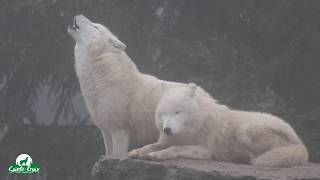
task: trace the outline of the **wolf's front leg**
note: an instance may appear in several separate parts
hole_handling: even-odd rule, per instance
[[[149,153],[148,156],[153,160],[157,160],[159,161],[173,159],[181,158],[188,159],[211,160],[211,154],[207,148],[197,145],[186,145],[184,146],[172,146],[166,149],[154,152]]]
[[[112,145],[113,151],[112,151],[114,156],[118,156],[122,157],[127,155],[129,144],[129,137],[128,132],[124,129],[115,129],[117,130],[112,130],[110,134],[111,134],[112,140]]]
[[[148,158],[147,154],[155,151],[158,151],[169,147],[168,145],[160,142],[158,142],[156,143],[151,144],[144,146],[144,147],[132,150],[129,154],[129,157],[134,158],[140,158],[145,159],[143,158]]]
[[[102,131],[103,138],[105,147],[105,156],[109,156],[113,154],[112,142],[112,138],[110,133],[106,130],[102,130],[104,129],[100,130]]]

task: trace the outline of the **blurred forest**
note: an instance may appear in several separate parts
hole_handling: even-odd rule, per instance
[[[320,162],[320,23],[320,1],[278,0],[261,1],[247,0],[200,0],[95,0],[1,0],[0,5],[0,162],[0,179],[33,179],[33,176],[15,176],[7,174],[7,165],[15,160],[18,154],[27,153],[41,165],[42,171],[35,179],[74,179],[81,180],[89,179],[92,165],[104,151],[102,139],[99,130],[92,125],[79,90],[79,85],[75,74],[73,52],[74,43],[65,30],[71,24],[73,16],[82,13],[94,21],[104,24],[128,46],[127,52],[142,72],[151,74],[163,79],[182,82],[195,82],[203,87],[222,103],[238,109],[263,111],[278,115],[292,125],[308,147],[313,162]]]

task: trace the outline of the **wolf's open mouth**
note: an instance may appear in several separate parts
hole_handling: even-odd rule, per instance
[[[74,18],[72,27],[70,28],[76,31],[80,29],[78,25],[77,24],[76,18]]]

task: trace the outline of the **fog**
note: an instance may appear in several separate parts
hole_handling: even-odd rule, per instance
[[[309,149],[311,161],[320,162],[320,50],[320,1],[286,1],[272,0],[268,1],[178,0],[173,1],[165,0],[101,0],[97,1],[85,0],[64,1],[60,0],[1,0],[0,5],[0,162],[2,167],[8,167],[20,153],[27,153],[41,165],[41,174],[33,176],[17,176],[8,174],[7,168],[0,168],[0,179],[78,179],[90,179],[91,167],[104,151],[103,141],[99,130],[92,124],[79,89],[78,80],[75,73],[73,52],[74,42],[67,32],[67,26],[72,24],[73,15],[84,14],[92,20],[105,25],[127,45],[127,52],[141,72],[151,74],[165,80],[196,83],[205,89],[221,103],[237,109],[267,112],[281,117],[293,127]]]

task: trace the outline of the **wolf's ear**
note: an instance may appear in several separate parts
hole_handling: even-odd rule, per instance
[[[109,43],[114,47],[121,50],[125,50],[127,46],[125,44],[115,37],[111,38],[109,38]]]
[[[189,83],[188,85],[189,91],[189,95],[190,97],[194,97],[195,93],[196,93],[197,85],[194,83]]]

